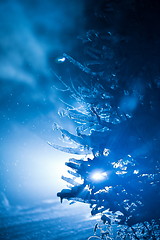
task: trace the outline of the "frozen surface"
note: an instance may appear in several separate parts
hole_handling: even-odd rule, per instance
[[[96,220],[91,218],[89,214],[89,207],[82,204],[75,204],[68,206],[67,202],[61,205],[59,202],[46,202],[34,207],[27,208],[11,209],[10,211],[1,213],[0,222],[0,239],[7,240],[26,240],[30,239],[32,240],[36,239],[41,240],[66,239],[79,240],[86,239],[93,234],[93,228]]]

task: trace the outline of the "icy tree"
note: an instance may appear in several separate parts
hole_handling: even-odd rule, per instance
[[[160,130],[159,126],[160,116],[159,110],[160,102],[160,77],[157,64],[153,65],[154,71],[151,67],[151,56],[155,49],[148,50],[147,54],[143,50],[147,47],[151,47],[149,42],[141,49],[143,41],[147,35],[140,36],[136,33],[142,28],[138,28],[138,31],[130,34],[113,33],[109,31],[99,32],[95,30],[88,31],[86,35],[81,38],[83,42],[85,60],[81,63],[65,53],[63,56],[65,60],[77,69],[76,81],[66,84],[59,78],[70,94],[73,105],[66,103],[66,108],[60,111],[60,116],[66,116],[74,122],[76,129],[76,134],[71,133],[65,129],[55,124],[54,129],[61,132],[63,139],[73,143],[75,147],[64,147],[51,144],[55,149],[83,156],[80,158],[72,158],[66,163],[70,177],[62,176],[62,179],[69,183],[68,187],[57,194],[61,200],[65,199],[87,203],[90,205],[92,215],[101,214],[101,218],[104,224],[108,226],[115,222],[121,227],[117,232],[117,238],[124,239],[160,239],[160,210],[159,206],[160,202]],[[114,5],[118,1],[113,1],[113,5],[108,1],[104,1],[112,14]],[[131,3],[138,1],[128,1],[130,4],[128,8],[133,13],[137,5],[132,6]],[[102,231],[101,238],[109,237],[110,233],[107,229],[106,231]],[[152,59],[156,63],[157,59],[154,55]],[[95,234],[99,227],[98,224],[95,228]],[[117,5],[120,9],[124,6]],[[138,26],[136,21],[133,26]],[[126,11],[121,10],[122,14]]]
[[[122,112],[120,107],[114,105],[114,91],[116,96],[117,89],[104,90],[102,86],[99,84],[91,88],[81,88],[75,93],[80,107],[74,108],[67,108],[65,114],[78,124],[77,131],[77,135],[72,134],[66,130],[56,126],[62,134],[63,138],[67,139],[75,143],[78,146],[74,148],[61,147],[56,145],[51,145],[55,148],[70,153],[87,156],[79,160],[71,158],[66,164],[71,170],[68,171],[72,177],[68,178],[64,176],[61,178],[69,183],[68,189],[62,190],[58,195],[63,201],[63,198],[70,200],[85,202],[90,204],[92,216],[98,213],[107,213],[101,217],[103,221],[111,223],[115,217],[119,224],[123,224],[132,226],[138,223],[144,224],[145,231],[152,232],[147,224],[152,223],[152,221],[159,222],[160,212],[159,204],[160,200],[160,194],[159,190],[160,186],[159,151],[159,134],[156,130],[157,118],[154,123],[150,121],[152,111],[148,111],[148,115],[142,112],[143,104],[140,116]],[[125,103],[129,109],[134,97],[124,92]],[[141,120],[141,113],[143,117]]]

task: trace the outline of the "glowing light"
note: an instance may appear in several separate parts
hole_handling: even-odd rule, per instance
[[[91,179],[97,181],[103,181],[105,178],[106,180],[107,174],[106,172],[95,172],[91,175]]]
[[[105,148],[104,149],[103,154],[104,156],[108,156],[110,152],[110,150]]]
[[[60,62],[64,62],[66,60],[65,57],[61,57],[63,58],[60,58],[56,61]]]

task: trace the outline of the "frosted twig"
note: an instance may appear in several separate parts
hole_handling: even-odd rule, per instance
[[[93,76],[97,76],[98,74],[97,73],[92,71],[90,68],[86,67],[79,62],[74,59],[70,56],[65,53],[62,55],[66,58],[72,63],[84,72]]]

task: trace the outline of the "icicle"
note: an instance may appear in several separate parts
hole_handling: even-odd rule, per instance
[[[76,178],[80,177],[80,174],[77,173],[72,171],[68,170],[68,173],[75,177],[78,177]]]
[[[98,73],[92,71],[90,68],[86,67],[74,59],[70,56],[64,53],[63,56],[66,58],[72,63],[84,72],[93,76],[98,76]]]
[[[72,185],[76,186],[80,185],[80,184],[73,180],[73,179],[65,177],[66,176],[62,176],[62,179]]]
[[[80,155],[84,155],[92,153],[91,152],[91,150],[84,149],[80,148],[74,148],[64,147],[51,143],[48,142],[49,145],[58,150],[64,152],[72,154]]]
[[[75,142],[73,143],[77,143],[83,145],[84,145],[84,142],[82,138],[77,136],[70,133],[66,130],[62,129],[60,129],[61,133],[65,135],[68,139],[69,140]]]

